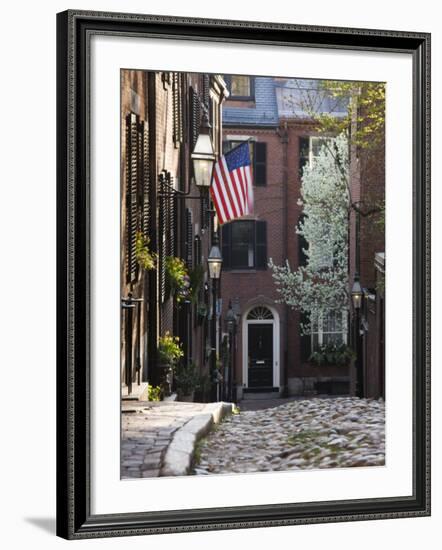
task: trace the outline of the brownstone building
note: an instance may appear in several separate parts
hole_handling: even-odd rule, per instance
[[[155,385],[160,383],[162,374],[157,355],[158,339],[167,333],[179,337],[184,353],[183,364],[194,362],[202,373],[208,370],[211,348],[209,325],[211,317],[210,304],[211,282],[207,272],[207,259],[215,229],[208,194],[201,193],[196,187],[193,175],[191,156],[199,134],[202,121],[206,114],[211,126],[210,133],[216,160],[220,153],[222,141],[222,104],[228,91],[221,76],[183,73],[122,70],[121,75],[121,304],[121,371],[123,396],[146,397],[148,384]],[[183,259],[188,276],[199,274],[194,286],[192,298],[173,293],[168,275],[167,258]],[[151,254],[154,265],[146,268],[140,261],[140,245]]]
[[[313,160],[321,145],[321,138],[314,129],[311,119],[299,106],[299,80],[295,86],[291,79],[224,75],[231,93],[223,108],[224,151],[244,140],[249,140],[254,178],[255,215],[224,225],[222,229],[223,270],[221,290],[224,318],[229,317],[229,309],[236,314],[235,338],[230,340],[234,350],[231,361],[234,365],[236,395],[238,399],[259,393],[276,395],[325,393],[346,394],[352,392],[352,366],[315,366],[309,359],[316,345],[331,341],[355,346],[352,336],[353,315],[347,313],[342,316],[328,315],[314,333],[302,336],[300,328],[301,317],[298,312],[279,302],[271,269],[267,266],[270,259],[279,265],[288,260],[293,270],[305,261],[303,250],[306,245],[295,230],[303,210],[299,204],[302,167]],[[384,167],[383,144],[369,154],[356,150],[351,152],[351,180],[353,200],[359,209],[351,212],[349,223],[349,292],[356,272],[364,289],[364,297],[358,334],[364,333],[359,344],[360,368],[364,381],[363,395],[379,397],[383,392],[383,293],[376,284],[384,250],[383,229],[372,223],[374,218],[367,214],[362,222],[362,208],[384,199]],[[302,81],[308,93],[315,94],[315,82]],[[334,103],[333,114],[338,117],[346,112],[345,104],[339,110]],[[331,112],[331,104],[324,100],[321,105],[322,112]],[[369,321],[370,331],[366,321],[370,315],[375,317]],[[373,313],[373,304],[377,304],[377,313]]]

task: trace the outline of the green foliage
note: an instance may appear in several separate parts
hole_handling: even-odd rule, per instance
[[[336,135],[351,128],[351,144],[366,149],[372,149],[378,146],[383,142],[385,125],[385,84],[376,82],[340,81],[324,80],[319,82],[319,88],[314,90],[306,89],[299,85],[300,97],[298,108],[300,108],[308,114],[320,132],[329,135]],[[326,100],[331,107],[327,112],[322,112]],[[342,114],[344,103],[346,107],[346,113]]]
[[[327,365],[348,365],[351,360],[355,358],[355,353],[350,347],[345,344],[328,344],[317,347],[319,348],[311,354],[309,360],[318,366]]]
[[[159,386],[153,386],[149,385],[148,388],[148,400],[151,401],[161,401],[163,396],[163,392],[161,387]]]
[[[135,251],[135,255],[138,263],[143,269],[148,270],[152,270],[156,269],[157,255],[149,250],[149,246],[150,242],[149,238],[144,236],[142,232],[137,232],[136,236]]]
[[[202,265],[196,265],[194,269],[190,271],[189,276],[190,284],[190,288],[189,293],[192,303],[197,303],[198,301],[199,292],[204,280],[204,269]]]
[[[194,363],[191,363],[187,365],[178,365],[175,370],[174,374],[174,378],[176,385],[177,391],[180,396],[188,395],[199,388],[200,378],[197,367]]]
[[[190,280],[184,260],[180,258],[167,255],[165,264],[167,276],[171,287],[172,294],[176,296],[177,301],[180,302],[188,296],[190,291]]]
[[[173,367],[177,364],[179,360],[184,354],[181,345],[177,336],[173,336],[167,331],[164,336],[160,336],[158,344],[158,352],[159,358],[161,362],[170,366]]]

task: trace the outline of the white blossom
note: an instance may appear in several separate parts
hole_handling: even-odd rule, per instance
[[[349,172],[348,139],[344,133],[325,143],[311,165],[306,165],[303,171],[301,187],[301,198],[304,216],[296,227],[297,234],[303,237],[309,246],[304,251],[306,258],[306,265],[292,271],[287,259],[284,265],[277,265],[270,259],[269,265],[273,271],[273,277],[280,297],[279,301],[311,316],[313,312],[348,309],[348,230],[349,208]],[[305,324],[301,329],[305,333],[310,331],[311,327]]]

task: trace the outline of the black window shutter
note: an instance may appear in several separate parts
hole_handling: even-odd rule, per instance
[[[168,237],[167,248],[167,252],[169,256],[176,256],[177,253],[176,248],[176,240],[177,218],[177,209],[176,198],[174,194],[170,194],[168,202],[168,224],[167,231]]]
[[[202,261],[202,257],[201,240],[199,236],[200,235],[196,235],[194,239],[194,255],[195,265],[201,265]]]
[[[255,239],[256,247],[256,269],[267,269],[267,221],[256,221],[256,235]]]
[[[190,97],[191,105],[190,112],[190,142],[192,151],[193,151],[199,134],[200,129],[201,109],[201,103],[198,95],[193,88],[191,88]]]
[[[307,362],[311,354],[311,334],[300,335],[300,353],[302,362]],[[300,316],[300,323],[305,325],[308,321],[308,316],[304,311]]]
[[[150,196],[151,190],[151,181],[149,157],[149,134],[147,122],[143,122],[142,125],[142,187],[143,198],[142,223],[142,229],[143,233],[146,238],[150,238],[151,214],[151,200]]]
[[[223,268],[227,269],[231,268],[231,224],[229,223],[222,226],[222,248]]]
[[[255,142],[254,147],[254,184],[257,186],[262,186],[266,185],[267,181],[267,143],[263,142]]]
[[[174,72],[172,77],[173,119],[173,136],[175,147],[178,147],[183,140],[183,118],[182,105],[181,82],[181,77],[180,73]]]
[[[208,74],[204,74],[203,76],[202,95],[204,104],[208,109],[210,97],[209,91],[210,89],[210,77]]]
[[[159,232],[158,241],[159,269],[158,267],[159,292],[160,301],[164,303],[166,291],[166,261],[167,251],[166,247],[167,239],[167,220],[168,222],[166,197],[162,194],[166,192],[167,187],[164,180],[164,174],[161,175],[159,190],[160,194],[158,204],[158,228]]]
[[[300,137],[299,140],[299,176],[302,177],[303,169],[308,163],[309,161],[309,137]]]
[[[139,167],[139,157],[138,120],[136,114],[131,113],[126,117],[127,129],[127,170],[126,193],[126,216],[127,248],[126,279],[127,283],[131,283],[136,279],[137,275],[136,247],[137,219],[138,189]]]
[[[190,209],[186,209],[185,214],[185,233],[186,231],[185,238],[186,238],[185,245],[185,256],[186,264],[189,271],[193,268],[193,234],[192,213]]]

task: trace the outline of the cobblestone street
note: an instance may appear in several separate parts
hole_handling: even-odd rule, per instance
[[[370,466],[382,466],[385,462],[385,410],[384,401],[345,397],[339,398],[300,400],[292,401],[275,407],[258,410],[248,410],[228,417],[205,438],[199,442],[195,457],[194,474],[201,475],[225,473],[240,473],[260,471],[276,471],[298,469]]]

